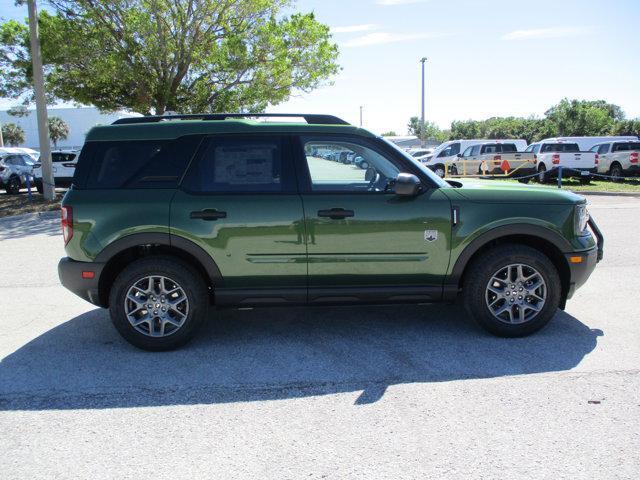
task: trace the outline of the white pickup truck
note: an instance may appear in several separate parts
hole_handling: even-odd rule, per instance
[[[589,150],[596,154],[598,173],[610,175],[615,178],[631,175],[636,175],[640,174],[639,156],[640,156],[640,140],[632,140],[630,141],[616,141],[596,144]]]
[[[562,177],[574,177],[596,173],[596,154],[593,152],[587,152],[581,151],[577,142],[566,141],[556,138],[550,138],[533,143],[526,148],[525,152],[534,152],[537,164],[538,178],[541,183],[545,183],[552,177],[557,177],[559,167],[563,168]]]

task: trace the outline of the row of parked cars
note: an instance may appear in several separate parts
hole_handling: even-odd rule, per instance
[[[634,136],[610,136],[608,137],[558,137],[545,139],[528,145],[525,140],[502,139],[480,139],[447,141],[431,151],[420,149],[413,149],[410,153],[440,176],[451,175],[494,175],[498,174],[516,177],[536,176],[543,183],[556,176],[561,166],[564,176],[587,176],[594,173],[608,175],[614,178],[637,174],[640,170],[639,164],[640,140]]]
[[[42,170],[38,152],[29,149],[9,148],[0,148],[0,188],[4,189],[8,194],[16,194],[28,185],[35,186],[39,193],[43,193]],[[75,150],[71,151],[58,150],[52,152],[52,166],[56,187],[69,187],[72,181],[79,151]]]
[[[347,150],[337,151],[329,150],[323,151],[317,150],[311,153],[314,156],[344,164],[353,165],[365,170],[370,167],[368,160],[354,152]]]

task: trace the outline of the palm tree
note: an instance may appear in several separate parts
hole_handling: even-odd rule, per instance
[[[69,128],[68,124],[58,117],[49,117],[48,122],[48,126],[49,134],[50,138],[54,145],[54,148],[57,148],[57,145],[60,140],[67,140],[69,133]]]
[[[10,146],[15,147],[25,142],[25,133],[23,129],[18,125],[13,123],[6,123],[2,125],[2,134],[4,142]]]

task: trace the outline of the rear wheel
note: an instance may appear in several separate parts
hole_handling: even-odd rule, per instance
[[[530,177],[528,178],[520,178],[519,177],[518,182],[525,184],[528,184],[530,182],[531,178]]]
[[[621,181],[621,177],[623,177],[623,171],[621,165],[617,163],[615,163],[611,165],[609,174],[610,174],[612,181],[616,182],[620,182]]]
[[[155,351],[170,350],[182,346],[190,340],[205,320],[208,308],[207,288],[199,274],[188,264],[169,256],[155,256],[141,259],[129,265],[117,277],[112,287],[109,298],[109,308],[112,321],[117,330],[128,342],[141,349]]]
[[[546,168],[544,164],[540,164],[538,168],[538,176],[537,178],[539,183],[544,184],[548,182],[548,175],[546,171]]]
[[[21,182],[19,178],[19,177],[14,176],[9,178],[5,187],[6,193],[12,195],[18,194],[20,190],[21,186]]]
[[[559,274],[549,258],[537,250],[530,247],[517,245],[501,245],[490,250],[474,261],[465,275],[463,287],[463,302],[468,313],[485,329],[495,335],[506,337],[516,337],[528,335],[541,329],[553,318],[559,306],[561,295],[561,284]]]

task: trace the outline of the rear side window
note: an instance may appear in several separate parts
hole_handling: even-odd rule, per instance
[[[51,155],[52,155],[52,162],[54,163],[71,162],[75,159],[76,155],[72,153],[53,152]]]
[[[186,175],[182,185],[184,189],[191,192],[212,193],[276,193],[290,191],[294,188],[295,180],[292,169],[288,164],[289,157],[284,154],[283,140],[279,137],[239,136],[237,137],[213,137],[208,140],[206,145]]]
[[[148,188],[175,188],[201,140],[200,136],[188,136],[173,140],[113,141],[88,143],[82,151],[74,183],[82,188],[95,189]]]
[[[628,149],[635,151],[640,151],[640,142],[633,142],[635,143],[630,143],[629,146],[630,148]]]
[[[626,143],[618,143],[614,144],[613,151],[614,152],[623,151],[640,150],[640,142],[628,142],[630,143],[624,142]]]
[[[558,152],[579,152],[580,150],[578,144],[574,143],[549,143],[542,146],[541,153]]]

